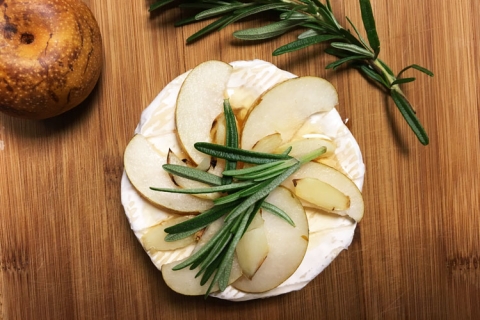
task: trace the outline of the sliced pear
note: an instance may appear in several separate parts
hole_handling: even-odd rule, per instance
[[[210,132],[212,128],[212,124],[219,114],[223,113],[223,101],[226,96],[225,90],[228,80],[233,69],[231,65],[220,61],[211,60],[203,63],[192,69],[186,78],[178,94],[175,115],[176,126],[179,140],[185,151],[196,165],[202,163],[205,159],[210,157],[196,150],[193,145],[197,142],[212,142]]]
[[[268,241],[266,235],[263,218],[257,213],[254,219],[245,233],[237,244],[236,251],[238,262],[243,272],[243,275],[250,279],[251,279],[263,263],[267,256],[269,251]]]
[[[277,149],[282,143],[281,135],[279,133],[275,133],[266,136],[261,139],[254,144],[252,148],[253,151],[269,153],[275,153]],[[244,163],[243,164],[243,168],[246,168],[255,166],[254,164]]]
[[[146,251],[163,251],[174,250],[185,247],[195,242],[195,235],[176,241],[170,242],[164,241],[167,234],[164,230],[169,227],[185,221],[195,216],[190,215],[188,216],[180,216],[169,219],[161,223],[151,227],[147,229],[144,235],[142,236],[141,241]]]
[[[207,170],[207,172],[218,176],[222,176],[222,173],[225,169],[225,162],[223,159],[219,159],[213,158],[212,159],[210,166]]]
[[[251,279],[264,262],[268,254],[269,250],[268,242],[264,228],[263,227],[247,231],[237,245],[236,252],[239,264],[243,272],[243,275],[249,279]]]
[[[338,170],[321,163],[314,162],[310,162],[305,164],[297,171],[287,179],[284,181],[283,185],[293,191],[295,190],[295,182],[293,181],[306,178],[314,178],[329,184],[331,186],[339,191],[349,198],[351,204],[345,209],[328,210],[331,212],[343,216],[348,216],[358,222],[362,219],[364,212],[364,202],[361,192],[352,180]],[[312,206],[312,203],[308,202],[304,206]],[[326,209],[324,208],[320,207],[322,209]]]
[[[174,291],[181,294],[191,296],[204,295],[211,283],[212,279],[211,277],[204,285],[200,285],[201,277],[202,276],[196,277],[200,267],[198,267],[192,270],[188,267],[178,270],[173,270],[173,267],[186,260],[186,258],[179,261],[164,264],[161,269],[163,278],[166,284]],[[242,271],[236,259],[234,259],[228,284],[231,284],[242,276]],[[219,291],[219,287],[215,284],[211,292]]]
[[[249,111],[259,94],[260,93],[250,87],[246,86],[242,86],[235,88],[230,96],[229,100],[232,108],[236,116],[236,118],[239,122],[243,122]]]
[[[223,113],[221,113],[215,120],[213,124],[212,123],[212,128],[210,133],[211,137],[213,143],[221,145],[225,145],[226,135],[226,121]],[[207,170],[208,172],[216,175],[221,176],[225,168],[225,160],[216,158],[212,158],[209,168]]]
[[[275,86],[268,90],[260,97],[256,101],[247,117],[242,130],[242,137],[241,146],[245,149],[251,149],[255,143],[264,137],[276,133],[280,133],[283,141],[289,141],[292,137],[310,116],[316,113],[329,111],[335,107],[338,103],[338,96],[334,87],[327,81],[323,79],[315,77],[300,77],[287,80]]]
[[[223,113],[222,113],[217,116],[212,125],[212,127],[210,131],[211,141],[216,144],[225,145],[226,131],[226,122],[225,117]]]
[[[163,278],[165,282],[170,288],[178,293],[191,296],[204,295],[211,283],[212,278],[208,280],[206,284],[200,285],[201,277],[196,277],[200,267],[196,268],[192,270],[188,267],[178,270],[173,270],[173,267],[187,259],[187,258],[177,261],[166,264],[164,264],[161,269]],[[222,227],[223,223],[222,219],[218,219],[207,227],[197,244],[193,252],[194,253],[206,244],[217,232]],[[228,284],[230,284],[239,279],[242,275],[242,270],[236,258],[234,259]],[[219,290],[218,284],[213,286],[212,293]]]
[[[292,141],[282,145],[275,150],[275,153],[281,153],[287,149],[287,148],[292,147],[289,155],[297,158],[309,153],[324,146],[327,150],[321,157],[323,158],[328,157],[334,154],[336,146],[332,140],[324,138],[313,137],[311,138],[304,138]]]
[[[302,125],[295,134],[294,137],[295,139],[304,138],[309,138],[316,137],[325,138],[329,139],[331,137],[325,133],[325,125],[330,121],[325,121],[324,118],[329,117],[324,114],[317,113],[310,116]]]
[[[345,171],[341,166],[337,158],[335,157],[330,157],[324,158],[320,157],[316,159],[313,161],[327,165],[336,169],[343,173],[345,173]]]
[[[248,231],[259,228],[264,226],[264,221],[261,214],[261,211],[259,211],[254,217],[252,220],[252,221],[247,229],[247,231]]]
[[[328,183],[314,178],[293,179],[294,188],[294,192],[298,197],[330,212],[337,210],[347,210],[350,206],[350,201],[349,197]]]
[[[185,166],[190,166],[190,161],[186,158],[180,156],[176,154],[173,150],[169,149],[167,156],[167,164],[171,164]]]
[[[280,133],[273,133],[262,138],[253,145],[252,150],[260,152],[271,153],[273,153],[282,145],[283,141]]]
[[[236,289],[246,292],[258,293],[267,291],[276,287],[282,283],[292,275],[301,263],[306,252],[309,238],[308,221],[303,206],[294,194],[284,187],[279,187],[270,193],[266,200],[287,212],[295,224],[295,228],[280,218],[265,210],[262,215],[269,248],[268,254],[264,262],[251,279],[244,276],[232,284]]]
[[[208,171],[211,165],[211,158],[209,157],[205,157],[201,162],[197,164],[196,168],[203,171]]]
[[[181,188],[184,189],[202,188],[206,188],[210,187],[210,185],[200,182],[185,178],[175,175],[171,175],[173,182]],[[176,156],[174,152],[170,150],[167,157],[167,163],[186,167],[189,165]],[[213,200],[219,198],[222,194],[216,191],[215,193],[195,194],[196,197],[203,199],[208,199]]]
[[[204,232],[201,237],[198,241],[192,253],[196,252],[201,248],[220,230],[223,225],[224,224],[223,219],[217,219],[206,227]]]
[[[202,212],[212,207],[213,203],[211,200],[201,199],[192,195],[160,192],[152,190],[149,187],[178,188],[173,182],[168,173],[161,166],[166,163],[166,157],[162,157],[156,149],[148,141],[144,136],[137,134],[131,139],[126,148],[124,155],[124,165],[126,173],[131,183],[139,193],[152,203],[168,209],[176,211],[178,213],[195,213]]]

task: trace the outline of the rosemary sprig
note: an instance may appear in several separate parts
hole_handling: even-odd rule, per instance
[[[296,28],[306,28],[296,40],[278,48],[273,52],[274,56],[302,49],[312,45],[323,43],[329,44],[323,51],[339,59],[327,65],[326,69],[336,69],[343,65],[347,65],[358,70],[368,78],[379,84],[392,98],[399,111],[419,140],[424,145],[428,145],[429,141],[428,135],[417,117],[414,109],[399,86],[414,81],[415,77],[405,78],[401,77],[406,70],[414,69],[433,77],[432,72],[415,64],[408,66],[396,74],[378,57],[381,47],[377,32],[370,0],[359,0],[363,25],[366,32],[367,40],[363,38],[356,26],[346,17],[352,31],[340,25],[333,13],[331,3],[327,0],[323,3],[319,0],[266,0],[244,1],[192,0],[179,1],[180,8],[200,10],[196,14],[176,24],[178,26],[203,20],[213,18],[212,22],[189,37],[187,43],[195,41],[208,34],[219,30],[239,20],[261,13],[272,11],[278,13],[280,20],[259,27],[234,31],[233,36],[239,39],[250,40],[259,40],[277,37]],[[151,5],[150,11],[156,10],[176,0],[161,0]]]
[[[223,196],[215,200],[212,208],[201,213],[193,218],[165,229],[166,234],[166,241],[176,241],[189,236],[203,229],[218,219],[223,219],[223,226],[206,244],[184,261],[175,266],[174,270],[190,267],[192,269],[199,267],[199,271],[196,276],[201,277],[200,284],[204,285],[213,277],[210,286],[206,289],[206,298],[216,283],[222,291],[227,287],[230,276],[236,246],[257,213],[262,208],[279,217],[291,225],[296,226],[286,212],[274,205],[265,201],[269,194],[302,165],[320,156],[326,152],[326,148],[322,147],[297,159],[288,155],[289,150],[281,154],[272,154],[243,150],[238,147],[238,131],[233,113],[228,100],[224,100],[224,110],[226,122],[226,146],[208,143],[199,143],[195,144],[196,149],[217,158],[226,159],[226,168],[223,172],[223,177],[214,178],[199,169],[182,166],[164,165],[163,168],[170,173],[208,184],[210,187],[191,189],[174,189],[150,187],[154,191],[192,194],[224,192]],[[257,164],[251,167],[236,169],[239,162]]]

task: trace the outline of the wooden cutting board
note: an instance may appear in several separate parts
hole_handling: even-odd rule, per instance
[[[412,71],[408,75],[417,77],[417,82],[405,86],[405,91],[430,136],[430,145],[425,147],[419,144],[390,100],[378,89],[353,70],[325,71],[324,66],[332,60],[317,47],[278,57],[272,57],[271,50],[294,39],[299,30],[270,41],[247,43],[232,39],[231,33],[239,27],[258,26],[262,21],[251,20],[231,26],[192,45],[185,46],[185,39],[203,24],[174,29],[173,22],[184,16],[177,8],[149,15],[147,8],[152,1],[87,0],[99,23],[103,35],[105,63],[100,81],[92,94],[81,106],[56,118],[35,122],[0,116],[0,319],[342,319],[474,319],[480,317],[480,112],[480,32],[480,2],[475,0],[442,1],[434,0],[371,0],[381,41],[381,57],[396,71],[414,62],[435,71],[434,79]],[[122,155],[143,110],[163,87],[176,76],[208,59],[228,61],[255,59],[270,61],[295,74],[325,77],[338,88],[340,100],[339,111],[349,124],[362,149],[367,170],[364,191],[366,212],[349,250],[344,252],[318,277],[302,291],[264,300],[241,303],[179,296],[169,290],[130,230],[120,202],[120,180],[123,169]],[[332,1],[337,17],[349,16],[358,26],[362,24],[357,0]]]

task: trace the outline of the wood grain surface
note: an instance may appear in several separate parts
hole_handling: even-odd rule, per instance
[[[104,39],[104,68],[97,87],[82,105],[63,115],[45,121],[25,121],[0,114],[0,319],[340,319],[478,319],[480,315],[480,94],[480,18],[480,2],[476,0],[443,1],[433,0],[371,0],[382,45],[381,56],[395,71],[415,62],[434,71],[434,79],[412,71],[407,75],[417,77],[416,83],[405,86],[405,91],[430,136],[430,145],[425,147],[420,144],[404,122],[391,100],[354,70],[325,71],[324,66],[333,59],[322,54],[321,46],[274,58],[270,53],[277,47],[294,39],[299,30],[265,42],[247,43],[232,39],[231,34],[236,28],[259,25],[262,20],[250,20],[231,26],[192,45],[185,46],[185,39],[203,24],[174,28],[172,23],[183,16],[177,8],[149,15],[147,9],[152,0],[85,0],[98,20]],[[364,191],[366,216],[357,229],[352,245],[303,290],[278,297],[242,303],[180,296],[170,291],[132,233],[120,202],[120,180],[123,169],[123,153],[143,110],[163,87],[175,77],[205,60],[217,59],[227,61],[264,59],[298,75],[313,75],[326,78],[337,87],[340,99],[339,110],[362,148],[367,170]],[[361,25],[358,0],[332,1],[337,17],[349,16],[357,25]]]

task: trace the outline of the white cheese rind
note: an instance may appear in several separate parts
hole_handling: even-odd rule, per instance
[[[322,216],[308,215],[310,230],[310,239],[306,254],[301,264],[294,274],[278,287],[265,293],[254,294],[241,292],[229,286],[224,292],[211,294],[215,297],[233,301],[241,301],[269,297],[301,289],[329,265],[341,251],[348,248],[353,238],[356,223],[346,217]],[[177,95],[188,71],[176,78],[166,86],[143,112],[134,133],[143,135],[162,153],[167,154],[169,147],[178,154],[182,151],[176,139],[174,112]],[[227,86],[227,93],[233,105],[249,105],[262,93],[273,85],[296,76],[264,61],[232,61],[233,71]],[[360,189],[362,189],[365,170],[360,149],[356,141],[342,120],[336,109],[312,116],[304,127],[307,131],[312,128],[330,137],[337,146],[335,154],[339,161],[340,169],[350,177]],[[139,241],[148,228],[172,217],[172,214],[163,211],[144,200],[133,187],[124,172],[121,183],[121,201],[132,229]],[[195,245],[191,245],[185,248],[166,252],[147,252],[155,266],[160,270],[163,264],[182,259],[190,255]]]

